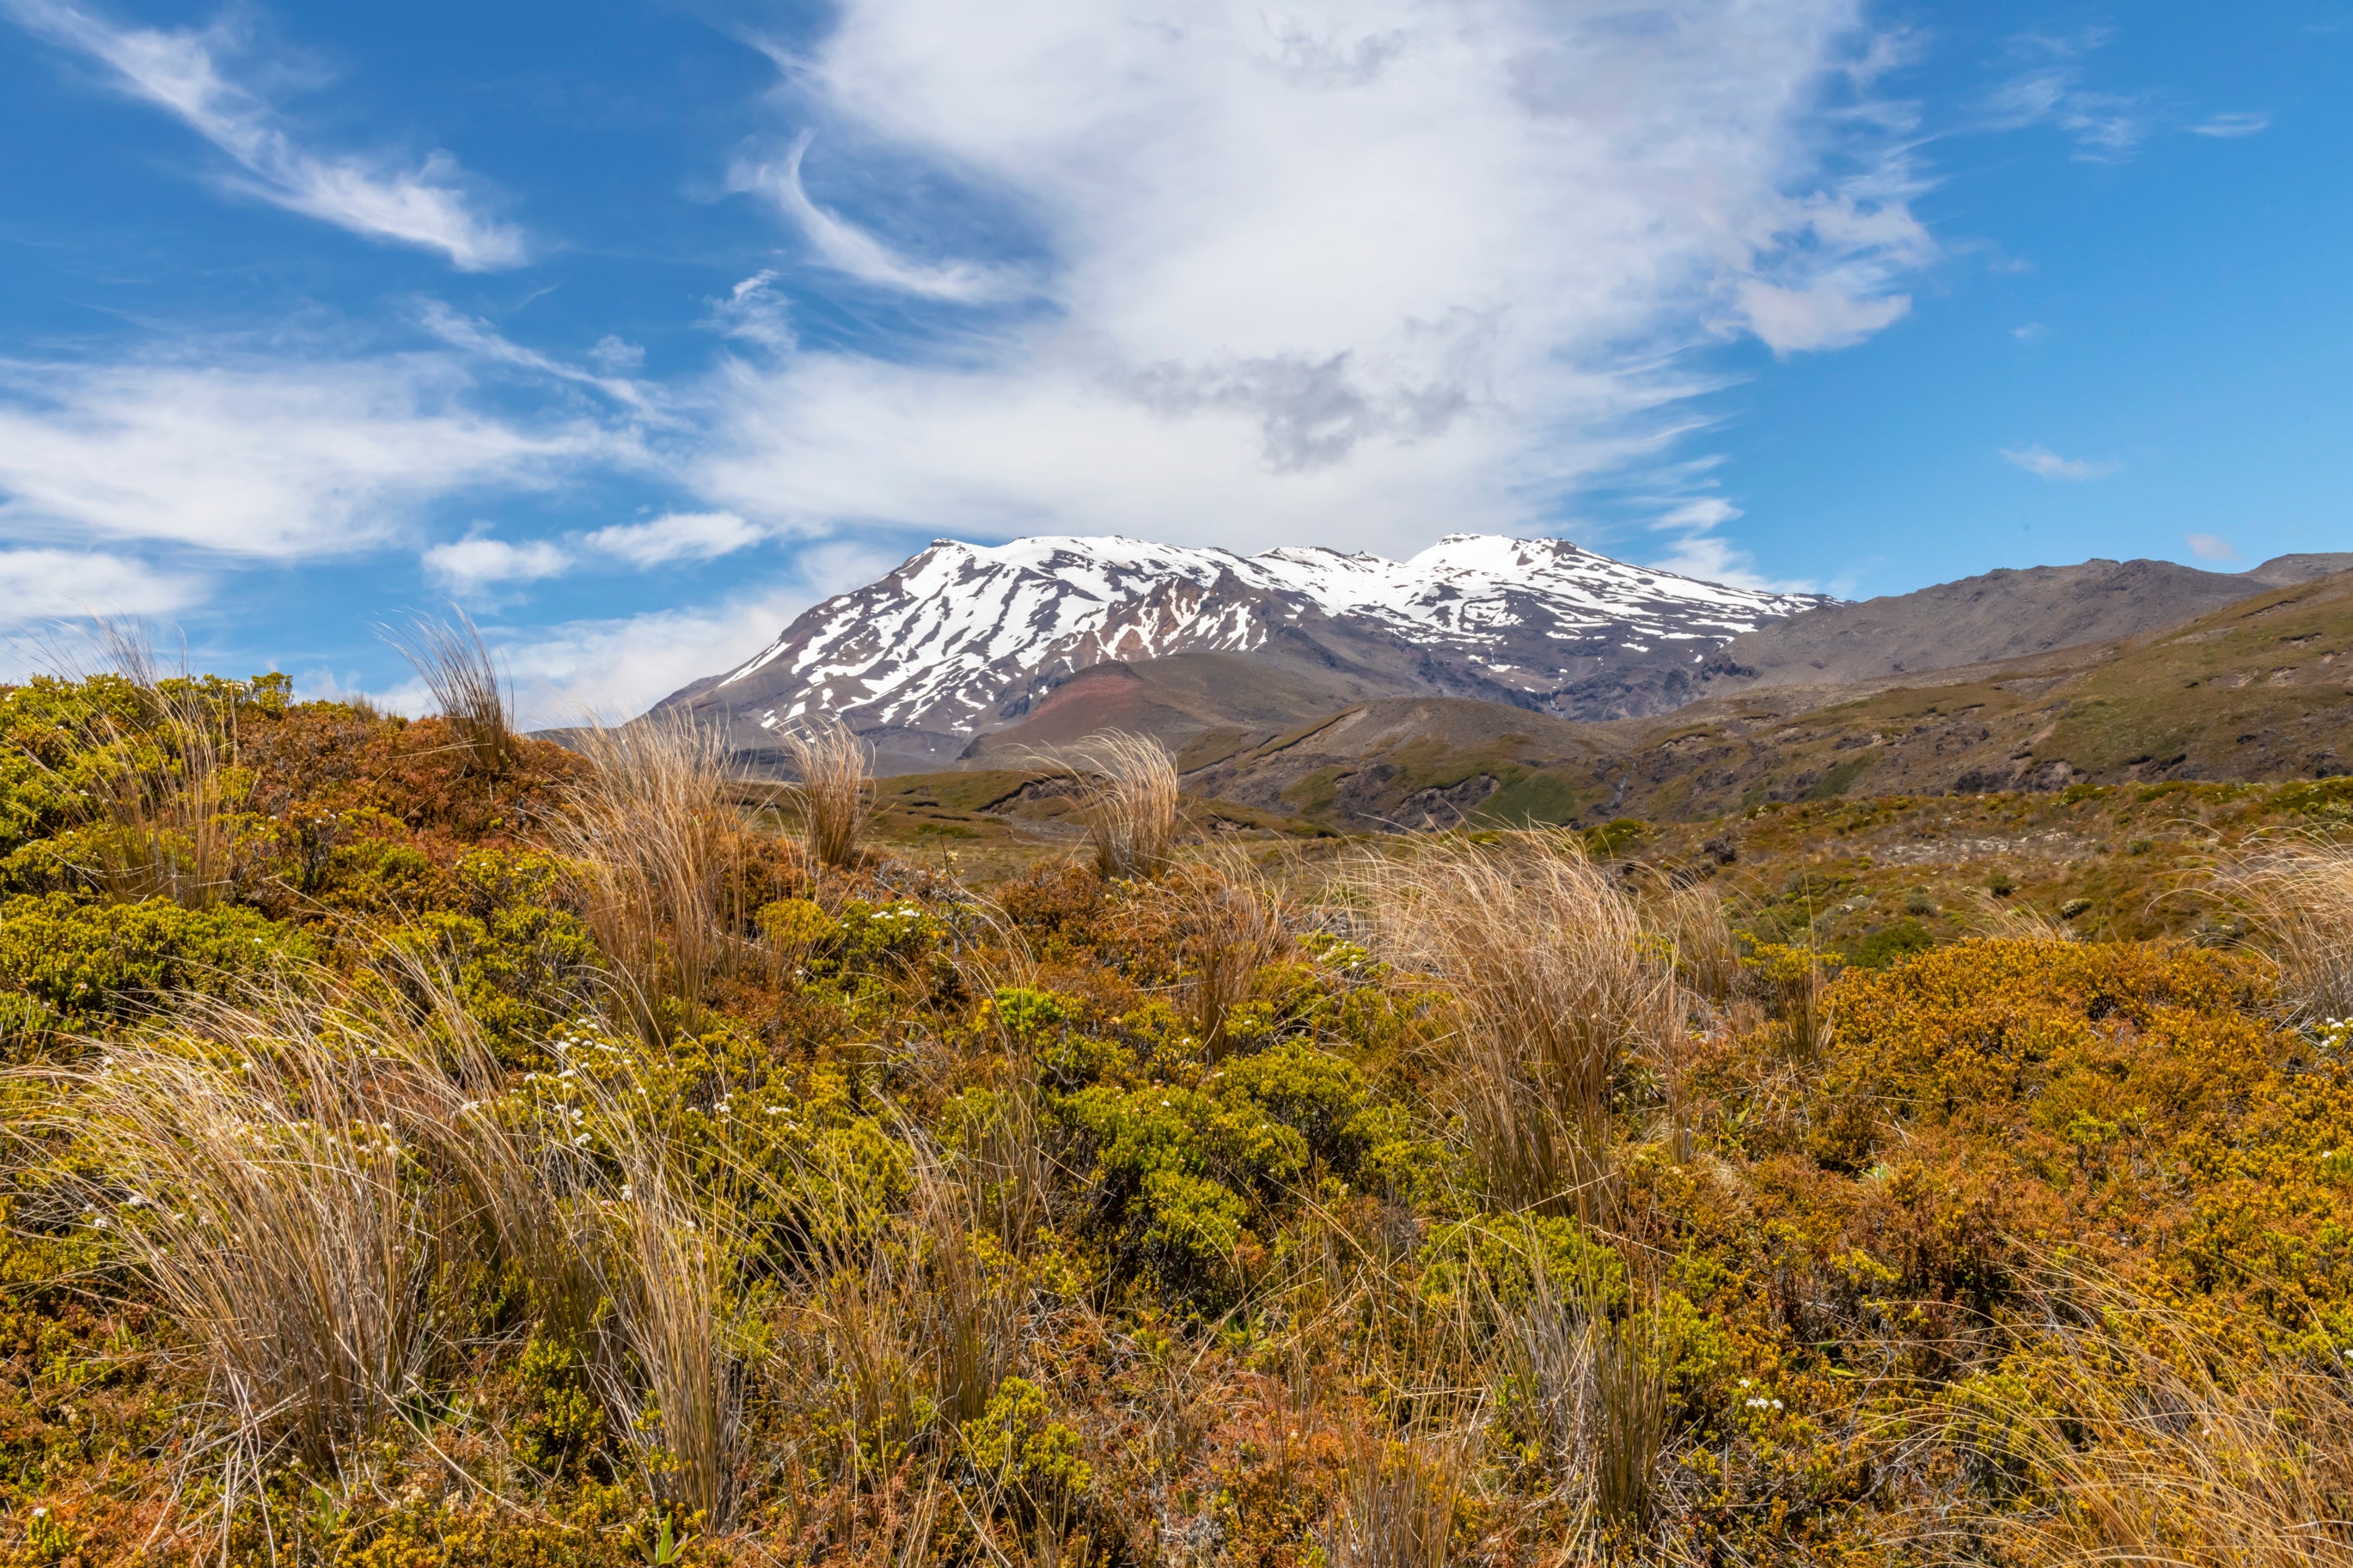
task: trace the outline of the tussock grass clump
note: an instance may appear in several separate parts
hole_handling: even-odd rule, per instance
[[[617,728],[592,721],[581,730],[576,744],[590,766],[565,792],[566,811],[550,827],[553,844],[576,865],[584,915],[620,984],[629,1011],[651,1039],[663,1033],[658,1001],[666,994],[677,998],[688,1028],[697,1025],[705,983],[729,952],[721,907],[733,833],[740,826],[721,742],[714,733],[691,722],[647,720]]]
[[[455,610],[456,623],[426,616],[414,617],[406,626],[385,629],[385,636],[418,673],[443,718],[485,773],[499,774],[521,757],[522,741],[514,726],[512,691],[472,620],[461,610]]]
[[[1174,755],[1158,740],[1113,731],[1089,743],[1075,759],[1081,784],[1081,811],[1099,872],[1110,879],[1154,878],[1167,867],[1177,833],[1179,787]]]
[[[687,1173],[672,1064],[596,1019],[585,1019],[548,1042],[559,1071],[504,1086],[489,1051],[448,981],[410,961],[402,977],[427,1009],[392,1023],[377,1050],[417,1063],[407,1095],[417,1140],[433,1151],[486,1258],[512,1268],[525,1282],[540,1331],[583,1352],[587,1380],[605,1409],[607,1428],[624,1435],[651,1495],[720,1527],[733,1515],[742,1474],[746,1331],[734,1273],[746,1243],[735,1226]],[[725,1173],[734,1155],[724,1148],[702,1150]]]
[[[1335,1568],[1442,1568],[1449,1560],[1456,1500],[1464,1484],[1462,1456],[1455,1445],[1421,1437],[1387,1443],[1359,1433],[1349,1444],[1338,1507],[1322,1542],[1325,1560]]]
[[[2273,845],[2267,851],[2243,858],[2224,876],[2247,906],[2255,930],[2251,942],[2269,959],[2278,973],[2282,997],[2301,1020],[2353,1017],[2353,844],[2315,837]]]
[[[1490,1201],[1504,1207],[1600,1213],[1609,1168],[1611,1081],[1630,1054],[1662,1045],[1681,1026],[1672,950],[1647,934],[1636,906],[1569,837],[1514,833],[1492,846],[1449,841],[1403,859],[1362,861],[1349,877],[1380,943],[1394,960],[1439,977],[1453,997],[1455,1095]]]
[[[1595,1323],[1590,1330],[1592,1395],[1585,1441],[1592,1477],[1595,1511],[1605,1530],[1638,1533],[1650,1527],[1657,1508],[1660,1463],[1670,1435],[1670,1388],[1654,1335],[1631,1320]]]
[[[871,748],[845,723],[831,714],[813,718],[784,734],[782,742],[799,777],[793,790],[799,803],[808,853],[822,866],[839,868],[856,865],[871,810],[872,792]]]
[[[110,671],[91,682],[111,685],[116,700],[95,707],[79,739],[99,764],[90,772],[91,806],[98,820],[80,836],[74,864],[80,876],[110,900],[124,903],[163,897],[188,910],[210,908],[232,893],[237,868],[236,838],[227,816],[242,805],[248,784],[235,768],[237,707],[244,689],[239,684],[166,672],[142,629],[125,623],[100,621],[96,634]]]
[[[81,1158],[59,1173],[60,1192],[79,1201],[78,1224],[111,1235],[203,1358],[249,1458],[281,1445],[322,1465],[385,1426],[399,1401],[419,1391],[447,1341],[435,1291],[463,1251],[462,1223],[429,1148],[413,1138],[420,1096],[415,1065],[385,1047],[365,1018],[287,986],[236,1003],[191,1006],[172,1028],[112,1045],[90,1065],[25,1072],[46,1090],[47,1109],[16,1130],[38,1139],[71,1139]]]
[[[1244,857],[1230,854],[1176,868],[1152,889],[1155,913],[1165,915],[1180,965],[1177,984],[1183,1012],[1208,1060],[1221,1060],[1229,1047],[1229,1028],[1239,1010],[1250,999],[1260,971],[1282,952],[1290,940],[1283,898]]]
[[[2353,1389],[2340,1366],[2315,1366],[2221,1340],[2180,1310],[2134,1299],[2109,1281],[2080,1277],[2063,1279],[2036,1303],[2042,1330],[2027,1335],[2000,1371],[1961,1381],[1946,1392],[1934,1418],[1944,1435],[1989,1482],[1999,1500],[1976,1511],[1966,1525],[2000,1547],[2003,1561],[2039,1564],[2133,1563],[2201,1568],[2342,1568],[2353,1555]]]
[[[1664,889],[1648,902],[1647,917],[1662,940],[1672,946],[1678,980],[1690,994],[1719,1005],[1730,1000],[1738,986],[1742,975],[1739,943],[1720,894],[1704,883],[1687,887]]]

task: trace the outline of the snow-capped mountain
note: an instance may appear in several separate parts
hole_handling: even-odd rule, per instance
[[[1467,535],[1451,535],[1405,563],[1319,548],[1282,548],[1250,556],[1107,537],[1035,537],[991,548],[940,540],[874,584],[816,605],[744,666],[686,689],[661,706],[730,716],[740,729],[774,731],[811,711],[833,710],[895,752],[935,755],[1019,718],[1036,699],[1077,670],[1113,659],[1131,663],[1193,652],[1255,653],[1279,642],[1291,657],[1329,661],[1403,692],[1482,697],[1577,718],[1621,717],[1674,705],[1710,651],[1762,623],[1829,601],[1732,587],[1626,564],[1557,540]]]

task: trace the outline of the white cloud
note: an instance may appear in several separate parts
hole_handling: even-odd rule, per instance
[[[770,641],[803,609],[834,594],[871,581],[902,559],[903,552],[887,546],[843,541],[814,545],[800,555],[793,579],[763,586],[712,607],[659,611],[622,617],[568,622],[499,642],[499,656],[512,672],[522,721],[536,728],[576,723],[593,711],[610,720],[632,716],[688,684],[726,669]]]
[[[483,535],[475,535],[433,546],[423,552],[422,562],[429,576],[454,592],[468,594],[494,584],[533,581],[563,574],[572,567],[572,560],[561,547],[543,540],[515,543]]]
[[[47,620],[77,618],[86,616],[139,616],[171,614],[196,600],[202,584],[189,576],[160,572],[136,560],[108,553],[43,548],[0,549],[0,626],[20,626]]]
[[[2011,40],[2011,53],[2036,62],[2008,79],[1987,100],[1986,118],[1989,129],[2013,130],[2046,124],[2063,131],[2073,143],[2073,157],[2083,162],[2115,163],[2129,160],[2149,132],[2149,108],[2141,97],[2090,89],[2084,86],[2080,58],[2108,42],[2112,35],[2098,29],[2063,38],[2031,35]]]
[[[642,524],[611,526],[586,534],[581,541],[588,548],[646,568],[680,560],[711,560],[760,542],[764,532],[730,511],[667,514]]]
[[[2023,343],[2031,343],[2041,342],[2049,336],[2050,330],[2044,324],[2038,322],[2028,322],[2010,329],[2010,334],[2014,340]]]
[[[801,171],[812,138],[805,132],[776,164],[740,164],[732,176],[738,188],[765,194],[798,226],[819,258],[828,267],[869,283],[944,300],[970,301],[994,298],[1011,291],[1011,280],[999,269],[961,261],[923,265],[900,256],[876,237],[817,205],[807,194]]]
[[[2242,111],[2215,114],[2200,123],[2189,127],[2192,133],[2211,138],[2232,139],[2256,134],[2268,128],[2272,117],[2265,111]]]
[[[159,539],[229,554],[288,559],[349,552],[388,542],[423,500],[472,486],[543,484],[560,470],[638,458],[632,437],[580,420],[531,428],[480,410],[466,365],[446,353],[304,359],[254,353],[234,344],[187,342],[175,357],[102,364],[0,363],[0,521],[14,533]]]
[[[2227,563],[2239,559],[2239,552],[2232,543],[2217,535],[2202,532],[2193,532],[2183,536],[2191,552],[2199,560],[2212,563]]]
[[[1786,289],[1753,279],[1741,284],[1738,299],[1751,331],[1778,353],[1844,348],[1863,341],[1907,313],[1911,301],[1905,294],[1862,300],[1831,284],[1800,290]]]
[[[419,319],[427,331],[478,360],[500,363],[551,379],[594,389],[616,405],[654,423],[667,422],[653,395],[637,382],[617,374],[596,374],[517,344],[482,321],[462,316],[438,301],[426,301]],[[607,336],[591,350],[592,354],[610,360],[617,340]]]
[[[2114,461],[2065,458],[2039,445],[2023,447],[2000,449],[2000,456],[2007,462],[2046,480],[2083,481],[2107,477],[2119,471],[2121,465]]]
[[[203,32],[114,26],[88,11],[56,0],[0,0],[0,7],[27,29],[87,54],[112,68],[124,89],[172,113],[237,162],[244,173],[231,182],[242,192],[366,237],[438,250],[461,270],[483,270],[521,264],[527,251],[521,231],[481,215],[454,159],[437,150],[410,168],[387,160],[318,153],[300,146],[268,103],[222,73],[221,61],[237,42],[222,24]]]
[[[1718,497],[1701,497],[1672,509],[1653,527],[1678,536],[1670,554],[1647,562],[1655,569],[1737,586],[1778,592],[1806,593],[1821,591],[1812,582],[1769,579],[1757,572],[1752,555],[1715,531],[1743,515],[1740,509]]]
[[[1044,0],[978,11],[951,0],[850,0],[831,36],[791,69],[787,98],[818,126],[828,158],[892,150],[869,188],[976,191],[1039,252],[1035,300],[926,353],[869,356],[796,349],[749,279],[724,319],[751,321],[774,354],[736,362],[709,392],[712,436],[686,475],[712,503],[777,529],[875,519],[957,533],[1113,531],[1256,548],[1276,539],[1407,550],[1445,528],[1537,529],[1565,491],[1662,449],[1693,418],[1675,406],[1712,383],[1680,357],[1732,331],[1754,331],[1784,353],[1853,343],[1903,314],[1902,280],[1936,248],[1913,216],[1900,114],[1851,101],[1873,51],[1853,0],[1690,0],[1669,26],[1631,26],[1607,0],[1505,7],[1405,0],[1302,0],[1273,12],[1198,0]],[[828,264],[881,282],[918,263],[857,251],[793,208]],[[888,226],[915,235],[929,201]]]

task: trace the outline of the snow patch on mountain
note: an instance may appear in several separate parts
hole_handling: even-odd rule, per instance
[[[1104,660],[1139,661],[1190,651],[1253,652],[1282,627],[1343,626],[1352,637],[1381,633],[1405,653],[1470,671],[1532,707],[1610,657],[1681,655],[1695,665],[1715,647],[1763,623],[1828,601],[1713,584],[1614,561],[1560,540],[1455,534],[1404,562],[1313,547],[1282,547],[1248,557],[1224,549],[1168,546],[1118,537],[1039,536],[991,547],[939,540],[879,581],[815,606],[744,666],[672,698],[700,710],[722,705],[770,730],[817,710],[847,714],[860,726],[969,736],[1017,714],[1042,683]]]

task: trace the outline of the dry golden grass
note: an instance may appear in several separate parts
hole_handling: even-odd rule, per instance
[[[662,1058],[597,1020],[586,1021],[550,1042],[564,1068],[532,1088],[499,1089],[499,1076],[445,981],[411,966],[403,979],[428,997],[427,1009],[387,1051],[432,1065],[412,1089],[417,1140],[434,1148],[494,1257],[515,1268],[528,1287],[540,1331],[584,1351],[588,1379],[605,1407],[609,1428],[628,1440],[649,1492],[681,1515],[700,1512],[713,1528],[731,1519],[742,1472],[746,1324],[731,1274],[742,1245],[723,1212],[698,1195],[680,1163],[687,1153],[663,1081]]]
[[[2027,1488],[2034,1505],[1996,1504],[1961,1521],[1966,1534],[1998,1545],[2002,1562],[2036,1564],[2129,1563],[2183,1568],[2284,1568],[2353,1564],[2353,1391],[2341,1366],[2309,1366],[2240,1344],[2224,1344],[2172,1310],[2134,1299],[2109,1282],[2075,1279],[2036,1304],[2043,1326],[2006,1363],[2003,1375],[1973,1380],[1948,1393],[1938,1415],[1947,1439],[1994,1479],[1996,1493]]]
[[[385,636],[412,665],[430,693],[437,708],[484,773],[500,773],[521,754],[521,740],[513,725],[512,690],[474,624],[463,610],[454,610],[456,623],[419,616],[402,627],[385,629]]]
[[[1456,1500],[1463,1489],[1463,1457],[1456,1445],[1441,1440],[1411,1438],[1386,1443],[1359,1433],[1350,1440],[1338,1508],[1321,1542],[1325,1560],[1335,1568],[1442,1568],[1449,1559]]]
[[[820,865],[838,868],[856,865],[871,807],[871,749],[840,719],[827,713],[804,721],[781,738],[798,777],[793,791],[800,805],[806,842],[809,852]]]
[[[1730,999],[1740,982],[1739,946],[1721,895],[1704,882],[1683,888],[1664,888],[1646,901],[1645,917],[1661,939],[1672,946],[1678,978],[1688,993],[1718,1006]]]
[[[82,739],[107,761],[95,805],[101,819],[85,840],[92,862],[78,868],[108,899],[129,903],[160,896],[189,909],[210,907],[231,893],[237,871],[236,840],[226,817],[242,804],[243,788],[235,766],[237,716],[233,701],[216,701],[182,671],[166,674],[143,630],[125,622],[100,621],[95,633],[110,672],[129,686],[136,699],[139,717],[128,724],[101,716]]]
[[[615,1428],[627,1433],[640,1459],[648,1489],[682,1513],[700,1513],[713,1529],[732,1521],[743,1465],[746,1327],[729,1285],[735,1247],[718,1217],[691,1194],[676,1141],[629,1101],[626,1074],[619,1088],[607,1091],[598,1122],[622,1181],[600,1183],[566,1205],[577,1245],[610,1310],[597,1323],[597,1352],[590,1357],[591,1374]]]
[[[1646,932],[1636,906],[1569,837],[1524,832],[1490,845],[1442,841],[1404,858],[1366,858],[1348,874],[1386,957],[1440,979],[1454,998],[1453,1090],[1490,1202],[1508,1209],[1540,1208],[1597,1215],[1606,1209],[1612,1131],[1609,1114],[1612,1079],[1630,1053],[1658,1048],[1682,1027],[1672,951]]]
[[[434,1294],[464,1251],[455,1189],[434,1178],[431,1152],[412,1138],[417,1098],[414,1064],[385,1050],[368,1017],[289,985],[238,1004],[194,1006],[167,1028],[109,1046],[93,1063],[20,1073],[40,1081],[47,1109],[16,1131],[33,1138],[71,1137],[84,1158],[58,1177],[81,1208],[79,1223],[111,1234],[184,1333],[201,1350],[218,1399],[248,1457],[285,1445],[319,1464],[381,1428],[401,1400],[418,1393],[443,1345]]]
[[[1291,939],[1282,896],[1242,854],[1208,855],[1169,874],[1155,888],[1155,897],[1164,901],[1182,954],[1181,994],[1187,1021],[1208,1060],[1221,1060],[1229,1047],[1228,1026],[1237,1010],[1250,999],[1260,968],[1280,957]]]
[[[580,730],[576,744],[590,765],[566,790],[566,811],[550,826],[551,842],[575,865],[583,911],[639,1030],[657,1042],[664,1032],[659,1000],[674,996],[687,1028],[698,1026],[705,983],[730,953],[722,910],[733,835],[741,825],[722,745],[712,731],[689,722],[646,720],[613,729],[593,721]]]
[[[1173,753],[1155,739],[1113,731],[1094,739],[1075,754],[1074,766],[1081,784],[1081,811],[1099,872],[1107,878],[1142,879],[1156,876],[1167,867],[1178,828],[1178,782]]]
[[[2251,943],[2276,966],[2283,998],[2300,1020],[2353,1017],[2353,845],[2317,837],[2274,842],[2225,869],[2224,879],[2249,910],[2254,928]]]

